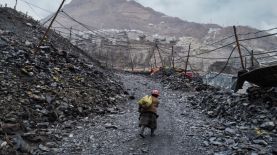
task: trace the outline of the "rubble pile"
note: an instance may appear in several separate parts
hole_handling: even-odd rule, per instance
[[[16,153],[42,154],[54,150],[58,141],[61,137],[53,132],[57,130],[57,125],[93,113],[103,114],[118,110],[118,104],[123,101],[124,91],[118,79],[110,73],[96,66],[97,62],[90,64],[76,56],[74,53],[79,53],[81,50],[77,48],[71,48],[71,44],[56,33],[52,32],[45,44],[36,51],[34,48],[43,34],[44,30],[37,22],[30,18],[26,18],[21,14],[9,8],[0,8],[0,110],[0,154],[18,154]],[[71,128],[71,122],[67,127]],[[67,49],[71,49],[70,53]]]
[[[256,87],[252,87],[247,90],[248,94],[241,95],[221,90],[212,90],[198,92],[193,96],[188,97],[187,101],[196,108],[202,109],[204,113],[211,117],[211,118],[218,119],[221,123],[214,127],[214,133],[209,133],[207,140],[205,143],[207,147],[211,145],[219,146],[219,154],[248,154],[252,152],[252,154],[276,154],[277,142],[277,112],[276,101],[277,91],[274,89],[263,89]]]
[[[198,90],[207,89],[210,87],[207,85],[203,85],[200,79],[199,78],[195,78],[189,79],[185,77],[183,73],[178,72],[174,69],[170,68],[164,69],[166,68],[161,68],[160,70],[153,75],[151,76],[154,77],[156,79],[160,79],[164,86],[173,90],[189,91],[193,91],[194,89]]]
[[[207,140],[203,142],[206,147],[216,146],[218,149],[217,155],[242,154],[277,154],[277,140],[277,88],[264,89],[259,87],[251,87],[247,90],[247,94],[238,94],[225,90],[204,84],[199,79],[198,81],[186,79],[181,73],[160,71],[154,77],[159,78],[168,88],[185,92],[190,91],[195,93],[186,97],[187,102],[195,108],[202,110],[202,112],[211,118],[219,121],[220,123],[213,127],[213,132],[207,134]]]
[[[202,91],[198,92],[195,96],[188,97],[188,101],[194,106],[203,109],[210,117],[214,117],[223,118],[233,121],[242,122],[240,121],[252,123],[256,125],[259,125],[265,121],[270,121],[275,122],[277,117],[277,109],[276,105],[277,101],[276,99],[277,95],[277,91],[274,89],[267,90],[257,87],[251,87],[247,90],[248,94],[236,94],[223,90],[214,90]]]

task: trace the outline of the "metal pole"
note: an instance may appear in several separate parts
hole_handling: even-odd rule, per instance
[[[239,55],[240,55],[241,65],[244,70],[245,68],[242,56],[240,47],[239,40],[237,34],[236,28],[237,27],[233,26],[235,37],[238,49]]]
[[[190,42],[189,46],[187,58],[185,68],[185,75],[187,72],[187,68],[190,54],[191,43]]]
[[[60,10],[65,2],[67,0],[63,0],[56,13],[55,14],[55,15],[47,29],[45,33],[44,34],[44,35],[40,41],[35,51],[35,54],[39,49],[39,48],[42,44],[51,27],[55,20],[57,16],[60,11]]]

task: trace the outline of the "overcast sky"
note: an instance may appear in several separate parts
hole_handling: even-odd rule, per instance
[[[196,22],[201,23],[215,23],[223,26],[236,25],[246,25],[254,27],[261,29],[266,29],[274,27],[277,27],[277,0],[135,0],[146,6],[147,6],[171,16],[179,17],[184,20]],[[17,9],[24,12],[28,11],[30,15],[31,15],[37,19],[47,16],[49,13],[41,10],[33,6],[30,6],[23,1],[29,2],[47,10],[54,12],[58,7],[62,0],[18,0],[18,4]],[[15,0],[0,0],[1,5],[2,4],[6,3],[10,6],[14,6]],[[70,0],[66,1],[70,3]]]

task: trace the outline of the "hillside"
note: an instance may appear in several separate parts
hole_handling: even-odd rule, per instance
[[[181,51],[187,50],[189,44],[191,43],[193,49],[197,49],[199,50],[193,50],[192,55],[202,53],[216,48],[234,41],[234,37],[225,40],[217,44],[206,46],[207,43],[211,43],[213,42],[234,34],[232,27],[224,27],[214,24],[203,24],[185,21],[175,17],[171,17],[147,7],[145,7],[135,1],[123,0],[84,0],[80,1],[76,0],[72,0],[69,4],[65,5],[64,10],[73,17],[79,21],[91,27],[91,29],[108,30],[135,30],[140,33],[133,37],[135,40],[141,32],[147,36],[160,36],[166,38],[167,41],[175,37],[178,41],[177,46],[181,46],[184,50],[178,51],[180,56],[186,56],[186,54]],[[254,50],[254,53],[259,54],[259,53],[271,50],[275,50],[277,46],[277,37],[269,37],[256,40],[252,40],[243,42],[242,43],[247,49],[243,48],[242,51],[244,55],[249,55],[248,51]],[[238,34],[249,34],[247,35],[239,35],[240,40],[241,39],[256,37],[268,34],[268,32],[254,33],[259,30],[246,26],[237,26],[237,30]],[[215,59],[209,60],[205,59],[203,60],[198,58],[196,59],[191,59],[192,63],[196,69],[205,71],[209,70],[209,66],[218,61],[222,61],[222,59],[216,60]],[[200,56],[203,57],[211,57],[215,58],[220,57],[228,57],[233,46],[231,45],[216,51]],[[87,31],[87,29],[81,26],[61,13],[58,18],[59,23],[66,23],[66,27],[68,28],[72,27],[80,30]],[[134,60],[138,57],[143,58],[143,63],[148,58],[147,53],[148,49],[140,50],[133,50]],[[81,44],[90,44],[83,47],[92,50],[91,41],[81,41]],[[263,64],[269,62],[277,60],[274,57],[269,59],[262,59],[259,61]],[[60,24],[55,23],[55,27],[61,27]],[[234,56],[238,56],[238,52],[234,52]],[[136,53],[142,53],[144,56],[139,55]],[[205,66],[200,64],[205,62]],[[185,64],[179,64],[179,66],[183,66]],[[270,55],[261,55],[264,57]],[[236,64],[240,61],[237,59]],[[198,49],[199,47],[204,47],[200,49]],[[111,49],[114,51],[117,49]],[[129,37],[131,36],[129,32]],[[141,60],[136,60],[141,62]]]
[[[43,34],[45,30],[38,22],[9,8],[0,8],[0,99],[0,141],[1,145],[0,154],[43,154],[42,151],[49,150],[57,145],[58,136],[65,132],[63,127],[56,131],[56,135],[52,134],[53,128],[58,124],[93,114],[104,114],[109,112],[109,108],[115,109],[121,101],[124,90],[115,76],[111,73],[100,68],[96,62],[92,63],[87,62],[76,55],[84,52],[71,44],[61,36],[51,31],[46,42],[40,47],[38,51],[34,50]],[[51,148],[44,143],[52,143]],[[3,140],[8,141],[3,144]]]
[[[152,8],[145,7],[134,1],[118,0],[84,0],[80,1],[76,0],[72,0],[72,2],[64,7],[64,10],[70,13],[74,17],[88,25],[93,26],[99,29],[132,29],[139,30],[153,34],[158,34],[170,36],[176,36],[180,37],[185,35],[194,37],[201,38],[206,35],[210,28],[221,28],[217,25],[208,25],[195,23],[184,21],[178,18],[168,16],[162,13],[154,11]],[[76,25],[68,19],[63,19],[65,18],[61,17],[57,19],[68,25]]]

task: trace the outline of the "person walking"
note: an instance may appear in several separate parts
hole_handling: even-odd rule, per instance
[[[158,90],[155,89],[151,91],[151,95],[144,96],[143,98],[138,101],[139,107],[139,114],[140,112],[139,121],[140,132],[139,135],[143,138],[145,138],[144,134],[145,128],[150,128],[151,130],[151,137],[155,136],[155,134],[154,133],[157,127],[157,117],[158,119],[157,109],[159,105],[159,101],[158,98],[160,94]]]

